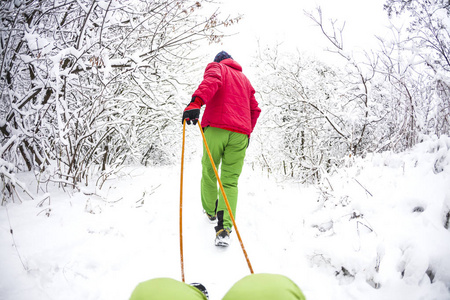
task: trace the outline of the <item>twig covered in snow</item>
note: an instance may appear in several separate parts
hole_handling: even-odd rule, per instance
[[[28,271],[29,269],[27,265],[26,266],[17,247],[17,245],[14,236],[14,232],[12,227],[10,218],[7,205],[6,207],[5,205],[5,209],[7,216],[10,229],[10,232],[13,243],[13,245],[16,251],[18,257],[25,271]]]

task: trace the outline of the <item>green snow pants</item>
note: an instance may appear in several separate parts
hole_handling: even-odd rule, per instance
[[[271,300],[275,299],[280,300],[304,300],[306,299],[299,287],[295,283],[285,276],[276,274],[253,274],[245,277],[237,282],[226,294],[221,300]]]
[[[155,278],[138,284],[132,293],[130,300],[207,300],[206,296],[202,292],[196,288],[188,284],[169,278]]]
[[[207,127],[204,132],[207,143],[217,170],[221,169],[220,178],[234,217],[236,215],[236,210],[238,194],[238,180],[242,170],[248,142],[248,136],[244,134],[213,127]],[[203,145],[202,171],[201,188],[201,197],[203,209],[210,215],[214,215],[217,212],[218,218],[218,228],[232,229],[232,221],[228,211],[221,192],[218,188],[217,180],[205,146]],[[216,200],[219,200],[216,212]]]

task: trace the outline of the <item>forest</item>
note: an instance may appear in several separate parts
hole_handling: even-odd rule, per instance
[[[225,250],[214,245],[215,233],[201,209],[200,189],[202,142],[197,126],[186,126],[186,175],[178,190],[183,139],[182,114],[213,55],[205,50],[224,44],[242,30],[246,15],[221,13],[228,8],[215,0],[0,0],[0,191],[0,299],[128,299],[138,282],[163,277],[178,279],[185,261],[187,282],[200,282],[206,286],[211,299],[220,299],[235,282],[249,274],[239,246],[245,244],[256,273],[280,273],[295,282],[309,300],[386,299],[449,300],[450,290],[450,100],[450,4],[449,0],[383,0],[383,12],[389,21],[385,34],[373,37],[376,45],[358,51],[348,46],[346,20],[337,19],[324,7],[294,12],[312,26],[289,30],[310,30],[328,44],[324,50],[314,54],[288,47],[280,41],[270,44],[260,43],[243,67],[253,86],[262,112],[253,131],[239,182],[239,211],[236,221],[244,242],[238,242],[235,231],[231,235],[231,245]],[[184,257],[180,248],[184,221]],[[277,7],[283,16],[288,7]]]
[[[93,180],[100,189],[107,178],[129,164],[166,165],[178,163],[180,148],[180,124],[181,114],[198,80],[204,58],[195,54],[202,43],[217,43],[226,38],[228,28],[239,27],[240,15],[222,18],[219,10],[205,16],[204,8],[213,5],[211,1],[167,0],[55,1],[13,0],[1,2],[0,129],[0,181],[3,204],[20,199],[25,194],[32,198],[33,194],[15,175],[22,172],[32,172],[43,192],[47,183],[56,183],[63,189],[79,189]],[[305,183],[317,183],[352,158],[385,151],[399,152],[410,148],[429,136],[441,136],[450,134],[450,4],[443,0],[388,0],[383,7],[392,20],[390,39],[379,38],[379,48],[357,56],[344,47],[344,22],[325,17],[320,7],[311,12],[303,12],[329,42],[329,50],[344,63],[337,65],[328,64],[294,51],[287,53],[278,50],[277,45],[261,47],[254,63],[258,75],[253,82],[263,113],[251,141],[252,154],[249,163],[273,176]],[[406,25],[396,26],[395,20],[401,17],[408,20]],[[439,173],[439,161],[435,167]]]

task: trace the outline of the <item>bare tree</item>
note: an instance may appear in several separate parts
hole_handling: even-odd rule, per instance
[[[409,51],[412,56],[416,56],[421,59],[414,59],[416,64],[421,63],[421,69],[416,68],[422,77],[426,77],[426,84],[421,91],[427,91],[426,95],[420,95],[420,97],[429,95],[421,101],[428,103],[429,111],[426,117],[427,123],[423,133],[432,133],[437,135],[450,133],[450,82],[448,75],[450,71],[450,29],[448,21],[450,14],[450,5],[448,1],[436,0],[388,0],[384,7],[391,18],[408,12],[410,20],[405,38],[398,43],[400,47]]]
[[[363,153],[367,150],[363,147],[367,132],[373,121],[369,116],[371,109],[371,96],[370,91],[372,83],[371,82],[375,75],[377,60],[372,60],[365,64],[359,62],[353,58],[352,54],[344,49],[344,41],[343,34],[345,26],[345,22],[340,23],[336,20],[330,20],[330,29],[327,29],[323,19],[323,13],[319,6],[314,13],[304,12],[321,30],[324,35],[330,42],[333,47],[328,50],[335,53],[344,59],[347,65],[346,69],[347,73],[339,79],[343,85],[349,87],[346,92],[341,95],[342,101],[346,102],[345,106],[352,111],[353,116],[359,122],[345,125],[346,133],[342,132],[342,136],[347,140],[350,153],[356,155]]]
[[[164,136],[172,133],[175,115],[179,108],[176,97],[187,82],[188,56],[200,41],[218,42],[223,37],[222,28],[237,22],[240,18],[220,20],[217,12],[206,18],[198,13],[208,1],[153,1],[149,0],[131,1],[3,1],[0,5],[2,27],[1,34],[0,126],[2,151],[2,174],[24,170],[46,171],[41,178],[75,186],[82,181],[87,181],[89,173],[99,169],[106,175],[117,167],[129,161],[170,160],[171,153],[167,151],[174,142]],[[9,168],[3,168],[7,163]]]
[[[258,64],[259,68],[258,89],[261,93],[265,112],[260,123],[263,128],[258,134],[263,144],[259,158],[261,164],[273,171],[277,171],[285,176],[307,182],[317,182],[321,180],[323,174],[330,171],[350,151],[345,124],[345,111],[338,86],[335,84],[340,75],[336,70],[316,60],[310,58],[301,53],[292,54],[279,53],[277,46],[273,49],[265,49],[259,57]]]
[[[381,49],[365,52],[363,57],[355,58],[353,52],[344,49],[344,33],[345,23],[336,20],[324,21],[322,11],[319,7],[314,13],[305,13],[320,29],[332,46],[328,49],[342,59],[343,63],[332,67],[308,58],[301,54],[289,56],[275,49],[271,51],[263,51],[258,62],[260,69],[262,95],[269,104],[265,109],[269,112],[263,116],[266,129],[262,136],[263,147],[260,159],[261,164],[272,171],[281,169],[285,176],[299,178],[303,181],[320,180],[323,174],[342,164],[349,155],[364,155],[368,152],[390,150],[401,151],[413,146],[419,141],[422,134],[448,134],[448,92],[445,88],[446,84],[445,55],[442,56],[444,63],[433,67],[423,51],[415,52],[418,45],[414,46],[417,36],[410,31],[405,39],[401,28],[392,27],[393,39],[389,41],[379,38]],[[265,141],[272,141],[270,148]]]

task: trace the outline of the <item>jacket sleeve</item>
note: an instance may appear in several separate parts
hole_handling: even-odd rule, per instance
[[[205,70],[204,76],[203,80],[197,89],[192,96],[195,97],[200,97],[203,101],[204,104],[207,104],[213,97],[216,93],[218,89],[222,86],[222,76],[221,67],[219,63],[212,63],[208,64]]]
[[[261,110],[258,105],[258,103],[255,98],[254,94],[255,92],[253,88],[252,90],[250,102],[251,121],[251,127],[252,133],[255,126],[261,112]]]

